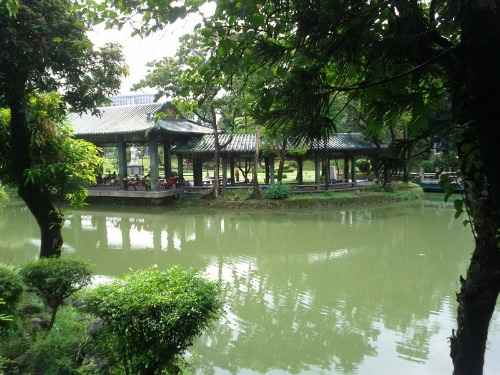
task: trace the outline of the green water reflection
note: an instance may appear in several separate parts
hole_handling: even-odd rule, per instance
[[[179,264],[198,268],[209,278],[223,282],[226,304],[224,318],[206,335],[196,343],[190,359],[197,374],[441,374],[450,373],[447,338],[454,324],[454,295],[457,277],[465,268],[473,242],[468,230],[455,220],[451,209],[430,202],[423,204],[372,209],[259,212],[181,211],[106,208],[68,211],[64,228],[65,254],[90,260],[97,275],[115,276],[134,268],[159,265]],[[18,264],[36,257],[39,242],[37,229],[26,209],[13,207],[0,214],[0,261]],[[500,361],[493,355],[500,350],[500,324],[494,319],[489,346],[486,375],[500,371]]]

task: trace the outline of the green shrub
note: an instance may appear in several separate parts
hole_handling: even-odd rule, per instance
[[[109,355],[118,354],[118,362],[125,367],[126,373],[153,374],[159,373],[164,369],[176,368],[177,361],[183,353],[213,320],[218,317],[221,307],[220,294],[217,284],[204,280],[196,272],[183,270],[177,267],[173,267],[163,272],[155,268],[135,272],[114,283],[100,286],[85,293],[83,298],[87,311],[102,319],[104,327],[97,341],[110,343]]]
[[[9,315],[2,313],[0,313],[0,324],[3,323],[8,322],[12,320],[12,317]],[[2,298],[0,298],[0,309],[6,304]],[[1,370],[1,366],[0,368]]]
[[[16,306],[19,301],[23,291],[23,287],[22,280],[18,273],[12,268],[4,265],[0,265],[0,298],[4,300],[4,304],[0,306],[0,313],[5,314],[13,312]]]
[[[270,186],[269,187],[269,188],[265,190],[264,195],[265,199],[285,199],[289,197],[289,189],[287,185],[279,184],[274,184]]]
[[[69,306],[61,309],[52,330],[47,334],[41,334],[34,336],[31,347],[27,350],[25,355],[21,356],[17,365],[22,373],[52,375],[57,375],[76,374],[82,360],[84,352],[84,347],[87,340],[87,331],[91,319],[74,308]]]
[[[26,285],[34,289],[36,293],[40,296],[52,312],[51,320],[49,325],[49,329],[53,326],[58,309],[64,302],[69,297],[77,291],[89,285],[91,281],[91,273],[88,265],[80,261],[70,259],[50,258],[45,258],[29,263],[22,268],[20,273]]]

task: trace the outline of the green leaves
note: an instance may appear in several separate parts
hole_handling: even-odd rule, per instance
[[[113,353],[119,357],[118,363],[127,365],[126,372],[141,373],[146,368],[152,369],[158,372],[168,366],[172,366],[177,358],[192,344],[194,338],[201,334],[208,324],[218,317],[221,309],[218,285],[205,280],[193,271],[173,267],[166,270],[153,268],[132,273],[108,285],[100,286],[87,292],[84,297],[87,310],[104,321],[105,330],[99,340],[105,340],[111,343]]]
[[[462,215],[464,208],[464,200],[462,199],[455,199],[453,203],[454,203],[455,213],[455,219],[457,219]]]
[[[31,2],[22,2],[15,17],[9,17],[7,13],[0,10],[0,33],[2,37],[0,44],[0,96],[7,97],[13,94],[12,88],[21,85],[21,89],[29,95],[37,91],[58,91],[62,92],[66,102],[77,111],[92,110],[119,89],[121,75],[126,73],[120,49],[115,45],[108,45],[100,49],[95,49],[86,34],[88,29],[78,8],[72,0],[42,0]],[[2,0],[5,4],[10,4],[14,0]]]
[[[100,155],[99,150],[93,143],[72,138],[72,128],[65,122],[66,114],[62,98],[58,93],[44,93],[31,96],[29,100],[28,116],[30,137],[30,150],[31,168],[24,170],[25,182],[41,185],[46,189],[54,192],[74,206],[80,206],[84,203],[86,196],[86,187],[95,183],[96,173],[103,161]],[[3,172],[0,164],[0,175],[4,174],[8,178],[10,169],[16,166],[5,165]],[[11,117],[9,111],[5,109],[3,117],[7,119]],[[0,141],[2,129],[0,125]],[[4,129],[8,134],[8,129]]]
[[[36,290],[37,294],[39,294],[50,308],[56,310],[63,303],[65,299],[72,295],[77,291],[89,285],[91,281],[91,273],[87,264],[80,261],[69,259],[45,258],[29,263],[22,267],[20,273],[26,285]]]
[[[15,17],[18,11],[19,5],[18,1],[16,0],[0,0],[0,12],[4,11],[5,10],[8,16],[11,17]]]
[[[288,198],[290,193],[287,185],[279,184],[275,184],[270,186],[266,189],[264,193],[264,197],[267,199],[273,199],[277,200],[284,199]]]
[[[22,282],[21,278],[16,270],[11,267],[0,264],[0,297],[1,295],[0,313],[11,314],[14,310],[19,301],[24,288]]]

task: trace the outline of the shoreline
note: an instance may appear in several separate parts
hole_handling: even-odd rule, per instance
[[[169,207],[176,209],[191,208],[236,209],[261,209],[265,210],[274,209],[320,208],[338,208],[353,207],[376,206],[393,203],[417,201],[422,200],[424,196],[423,190],[419,187],[409,187],[411,188],[397,190],[393,192],[388,192],[365,190],[358,190],[350,192],[333,192],[317,193],[294,195],[284,199],[240,199],[232,197],[226,197],[215,200],[197,197],[180,199],[171,203]]]

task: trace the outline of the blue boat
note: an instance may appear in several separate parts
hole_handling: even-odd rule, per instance
[[[444,193],[444,190],[441,184],[436,180],[434,181],[430,180],[432,181],[426,180],[428,181],[421,181],[416,183],[420,186],[421,186],[424,192],[440,193]],[[460,184],[452,184],[455,190],[454,192],[457,193],[462,193],[463,191],[463,186]]]

